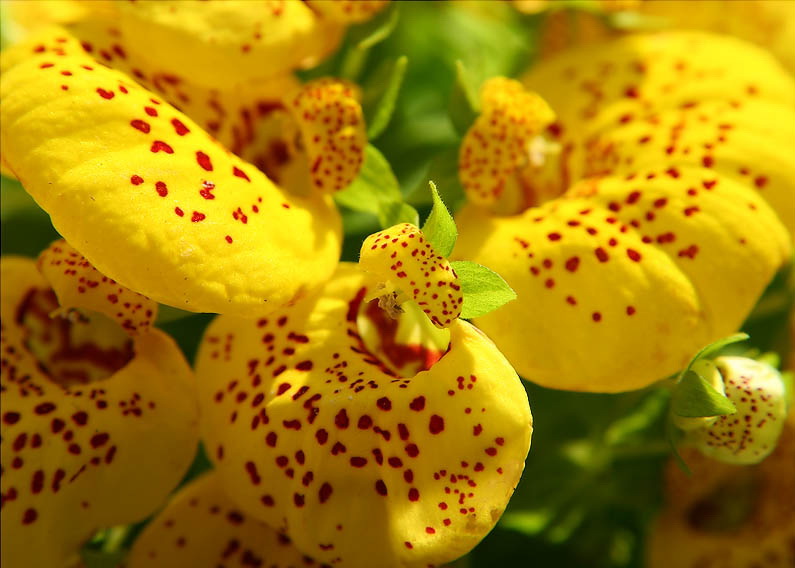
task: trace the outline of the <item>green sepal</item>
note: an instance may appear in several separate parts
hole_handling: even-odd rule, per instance
[[[463,294],[463,301],[461,317],[467,319],[479,317],[499,308],[517,297],[516,293],[501,276],[486,267],[471,261],[452,261],[451,265],[459,279]]]
[[[682,375],[675,388],[672,399],[672,410],[676,415],[689,418],[711,417],[736,413],[736,408],[733,402],[724,395],[717,391],[699,374],[691,369],[687,369]]]
[[[689,370],[695,362],[701,359],[709,357],[718,352],[726,346],[739,342],[747,340],[750,336],[748,334],[740,332],[713,342],[699,350],[684,369]]]
[[[426,239],[431,245],[436,253],[444,257],[448,257],[452,253],[458,234],[457,228],[452,216],[442,200],[434,182],[428,181],[432,195],[433,203],[431,211],[422,228],[422,231]]]

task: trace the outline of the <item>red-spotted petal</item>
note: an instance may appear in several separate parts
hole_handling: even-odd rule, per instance
[[[383,294],[377,289],[374,293],[382,295],[402,292],[403,296],[397,296],[398,303],[407,298],[414,300],[437,327],[447,327],[460,316],[463,300],[463,293],[457,276],[447,259],[439,255],[425,238],[421,230],[409,223],[402,223],[371,235],[362,244],[359,264],[381,287]]]
[[[48,315],[57,307],[55,296],[30,259],[4,258],[1,265],[2,289],[2,450],[0,457],[2,464],[2,564],[10,566],[62,566],[76,554],[83,543],[99,528],[138,521],[151,514],[183,476],[196,451],[198,416],[192,372],[177,346],[169,337],[154,328],[132,340],[115,324],[99,315],[72,321]]]
[[[519,479],[530,441],[531,417],[525,392],[514,372],[493,344],[471,325],[459,320],[450,325],[450,350],[428,370],[409,378],[397,378],[365,345],[358,332],[357,315],[368,292],[365,277],[355,265],[343,265],[322,293],[258,321],[221,316],[209,327],[197,361],[205,442],[232,500],[247,513],[288,534],[299,549],[318,560],[348,566],[372,566],[373,558],[383,567],[445,563],[467,552],[494,526]]]
[[[137,539],[126,561],[128,568],[166,568],[196,566],[236,565],[247,566],[265,566],[272,568],[322,567],[294,547],[286,535],[278,533],[264,523],[253,518],[240,510],[228,497],[218,474],[212,471],[184,486],[160,513],[146,527]]]
[[[298,93],[288,99],[287,106],[299,129],[306,152],[312,182],[315,187],[325,191],[336,191],[346,188],[356,177],[364,161],[364,151],[367,141],[364,121],[358,95],[353,85],[333,79],[319,79],[302,87]]]
[[[56,293],[61,309],[82,308],[101,313],[116,321],[126,332],[132,335],[148,331],[157,314],[157,303],[117,283],[99,272],[78,252],[65,241],[61,239],[52,245],[40,255],[38,263],[39,269]]]
[[[520,182],[536,203],[517,215],[498,217],[470,205],[457,218],[461,232],[455,256],[482,262],[497,270],[520,295],[512,309],[495,312],[477,320],[524,376],[547,386],[586,391],[618,391],[639,388],[679,370],[699,346],[736,331],[777,269],[789,258],[792,243],[766,199],[792,224],[795,207],[795,172],[782,156],[795,137],[790,105],[795,101],[795,83],[769,57],[755,48],[732,39],[695,33],[673,33],[630,37],[598,47],[577,51],[546,62],[525,80],[550,103],[559,118],[547,131],[561,149],[539,168],[523,168]]]
[[[534,93],[525,91],[519,82],[503,78],[494,78],[485,83],[481,92],[482,112],[465,136],[461,146],[459,160],[459,177],[469,200],[480,205],[498,206],[502,209],[516,209],[524,206],[525,197],[523,188],[519,187],[516,177],[517,170],[533,161],[531,144],[554,119],[554,114],[545,101]]]
[[[190,119],[122,75],[95,62],[77,42],[65,34],[19,46],[8,58],[20,61],[5,72],[2,87],[2,139],[5,159],[26,189],[50,215],[57,230],[106,276],[155,300],[189,310],[246,314],[266,312],[295,298],[331,274],[339,253],[339,218],[330,198],[319,195],[296,196],[275,186],[257,169],[232,155]]]

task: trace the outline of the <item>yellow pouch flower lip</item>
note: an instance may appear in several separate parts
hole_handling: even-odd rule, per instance
[[[319,565],[294,547],[287,536],[277,532],[264,523],[252,518],[240,510],[226,495],[219,473],[209,472],[192,481],[173,496],[170,502],[147,526],[136,540],[125,564],[130,568],[171,568],[181,566],[210,566],[223,565],[264,566],[271,568],[284,568]]]
[[[130,337],[111,321],[98,314],[84,312],[79,320],[48,316],[58,305],[47,281],[38,273],[34,260],[5,256],[0,263],[2,282],[2,448],[2,564],[12,566],[62,566],[98,528],[141,520],[153,511],[178,482],[192,460],[198,439],[198,413],[192,372],[174,341],[159,330],[139,328]],[[59,283],[61,291],[74,282],[67,278]],[[124,296],[131,297],[135,294],[125,289]]]
[[[73,38],[50,35],[46,44],[33,38],[30,43],[14,48],[31,54],[5,71],[2,89],[2,128],[3,158],[41,206],[48,211],[57,230],[107,276],[157,301],[191,311],[224,312],[253,315],[293,301],[334,270],[340,250],[340,221],[330,197],[321,195],[295,196],[273,185],[261,172],[230,154],[183,114],[119,74],[93,61]]]
[[[790,566],[795,560],[795,552],[791,545],[795,535],[795,526],[792,522],[795,511],[795,478],[792,474],[792,465],[795,461],[795,415],[791,411],[775,451],[758,465],[740,466],[717,462],[694,449],[686,449],[681,455],[694,474],[688,477],[672,460],[666,471],[666,506],[652,526],[648,540],[647,561],[648,568],[661,568],[671,566],[694,567],[719,559],[721,566],[736,568],[755,565]]]
[[[200,86],[228,88],[254,80],[261,80],[314,64],[333,50],[342,38],[344,27],[341,22],[321,17],[303,2],[276,2],[265,0],[242,0],[191,2],[166,0],[155,2],[119,3],[117,27],[122,34],[136,40],[128,45],[131,52],[166,74],[184,75]]]
[[[377,556],[380,566],[422,566],[447,562],[467,552],[494,526],[520,477],[530,442],[532,420],[524,389],[512,368],[490,341],[470,324],[457,319],[450,327],[450,349],[429,369],[409,378],[399,378],[365,347],[356,325],[357,314],[368,292],[366,275],[355,265],[341,264],[335,277],[317,294],[258,321],[221,315],[208,328],[197,359],[203,438],[232,500],[249,514],[288,534],[298,548],[316,560],[350,566],[370,566]]]
[[[456,216],[461,233],[453,256],[487,264],[504,277],[520,296],[510,309],[499,310],[475,320],[503,351],[524,378],[552,388],[599,392],[617,392],[644,387],[679,370],[699,345],[736,331],[773,275],[791,256],[791,239],[764,198],[773,190],[779,197],[770,200],[786,216],[795,194],[795,171],[776,156],[795,139],[776,123],[792,114],[784,105],[795,100],[793,81],[761,51],[735,40],[695,32],[628,37],[597,49],[579,50],[543,64],[524,80],[544,97],[558,116],[549,133],[562,150],[543,164],[520,171],[528,195],[555,196],[515,215],[497,216],[470,203]],[[695,105],[695,111],[682,126],[661,115]],[[751,164],[748,176],[738,172],[736,160],[744,151]],[[670,130],[681,139],[675,152],[666,152]],[[733,106],[731,128],[725,128],[726,107]],[[765,191],[757,191],[756,179],[767,179]],[[766,132],[779,132],[762,144]],[[758,86],[752,95],[748,90],[749,83]],[[686,61],[684,72],[677,62]]]

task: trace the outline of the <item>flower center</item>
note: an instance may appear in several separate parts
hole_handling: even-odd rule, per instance
[[[31,288],[20,304],[16,315],[17,321],[24,330],[26,347],[52,381],[66,387],[78,384],[85,384],[107,378],[127,364],[134,357],[133,342],[120,326],[110,319],[98,313],[70,310],[64,313],[59,307],[56,296],[52,289]]]
[[[437,329],[414,301],[406,301],[398,307],[390,307],[387,295],[387,302],[381,298],[362,303],[358,310],[357,323],[359,333],[368,351],[382,362],[386,368],[402,378],[410,378],[422,371],[428,370],[447,353],[450,342],[450,334],[448,329]]]

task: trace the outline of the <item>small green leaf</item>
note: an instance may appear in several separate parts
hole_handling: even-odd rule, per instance
[[[374,140],[385,130],[393,114],[398,96],[405,74],[408,60],[406,56],[401,56],[391,65],[386,76],[378,75],[373,83],[377,87],[368,95],[364,105],[364,114],[368,128],[367,135],[369,140]]]
[[[731,344],[747,340],[750,336],[745,333],[737,333],[718,340],[702,348],[691,360],[685,369],[690,369],[695,362],[700,359],[706,358],[719,351],[725,347]]]
[[[469,261],[454,261],[450,263],[458,276],[464,296],[461,317],[467,319],[479,317],[492,311],[515,299],[517,296],[515,292],[500,275],[482,265]]]
[[[449,110],[451,120],[459,134],[463,136],[475,120],[480,112],[480,104],[477,86],[469,73],[459,59],[456,63],[456,79],[451,96]]]
[[[672,400],[672,410],[676,415],[689,418],[708,417],[732,414],[737,411],[734,404],[725,396],[717,391],[700,375],[691,369],[687,369],[675,387]]]
[[[433,203],[431,211],[422,228],[424,236],[438,254],[444,257],[448,257],[452,253],[458,234],[454,220],[441,198],[434,182],[428,181],[433,199]]]

